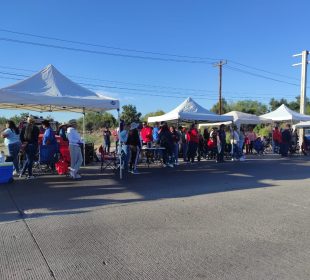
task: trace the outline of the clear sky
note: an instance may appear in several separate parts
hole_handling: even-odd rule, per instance
[[[310,2],[306,0],[235,0],[217,1],[205,0],[158,0],[102,1],[62,0],[33,0],[23,1],[12,0],[1,2],[0,33],[0,88],[13,83],[15,79],[32,74],[33,72],[13,69],[39,70],[52,63],[56,68],[76,82],[92,84],[89,88],[120,99],[121,104],[133,104],[143,114],[161,109],[167,112],[183,101],[186,96],[191,96],[203,106],[209,109],[218,99],[218,69],[211,64],[221,59],[228,59],[228,64],[223,67],[223,97],[230,101],[253,99],[267,104],[271,97],[292,99],[300,93],[300,67],[291,67],[293,63],[300,62],[300,58],[293,58],[292,55],[310,48],[309,23]],[[7,41],[9,39],[45,44],[125,55],[121,56],[97,54],[44,47]],[[58,41],[6,32],[2,30],[26,33],[125,49],[129,51]],[[170,60],[185,60],[196,61],[201,59],[159,55],[151,53],[164,53],[182,56],[201,57],[205,63],[174,62]],[[59,114],[55,116],[62,121],[71,118],[71,114]],[[7,117],[20,112],[16,111],[11,112],[0,110],[0,115]],[[128,55],[156,58],[157,59],[143,59],[128,57]],[[76,76],[99,80],[81,79]],[[133,52],[128,50],[139,50],[144,52]],[[258,68],[265,71],[258,71],[253,68]]]

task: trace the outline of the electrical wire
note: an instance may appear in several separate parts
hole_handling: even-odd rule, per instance
[[[294,83],[288,82],[281,80],[269,77],[259,74],[254,73],[238,68],[226,65],[225,68],[228,69],[239,72],[250,75],[257,77],[266,79],[274,81],[281,83],[283,83],[291,85],[297,86],[299,87],[300,85]]]
[[[211,64],[213,63],[201,60],[190,60],[182,59],[164,58],[147,56],[133,55],[117,53],[115,53],[100,51],[85,49],[69,47],[62,46],[49,44],[41,43],[30,41],[21,40],[13,39],[2,37],[0,37],[0,40],[3,41],[14,43],[32,45],[36,46],[45,47],[64,50],[71,51],[86,53],[101,55],[105,55],[117,57],[128,58],[132,58],[139,59],[156,61],[171,62],[185,63],[198,64]]]
[[[124,48],[117,47],[105,45],[90,43],[80,41],[70,40],[53,37],[40,35],[29,33],[15,31],[6,29],[0,28],[0,31],[3,32],[14,34],[44,39],[53,40],[61,42],[71,43],[76,44],[88,46],[104,48],[116,50],[121,51],[132,52],[148,54],[166,56],[170,56],[180,58],[206,60],[216,61],[220,59],[214,58],[205,57],[191,56],[174,54],[168,53],[154,52],[141,50]]]
[[[295,78],[285,75],[273,72],[259,68],[251,66],[246,65],[232,60],[228,60],[228,62],[238,65],[251,69],[252,69],[263,72],[273,75],[279,76],[282,77],[293,80],[295,80],[299,81],[299,79]]]

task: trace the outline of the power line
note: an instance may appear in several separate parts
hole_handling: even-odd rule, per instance
[[[156,61],[169,62],[187,63],[196,64],[213,64],[210,62],[208,62],[200,60],[190,60],[182,59],[164,58],[147,56],[131,55],[127,54],[115,53],[100,51],[85,49],[69,47],[62,46],[49,44],[41,43],[30,41],[20,40],[1,37],[0,40],[3,41],[21,44],[33,45],[36,46],[45,47],[64,50],[71,51],[86,53],[101,55],[105,55],[117,57],[130,58],[148,60]]]
[[[257,77],[266,79],[278,82],[287,84],[297,86],[299,87],[300,85],[294,83],[288,82],[281,80],[269,77],[259,74],[254,73],[238,68],[230,66],[227,65],[225,68],[235,71],[250,75]]]
[[[232,60],[228,60],[228,62],[242,66],[247,68],[252,69],[263,72],[273,75],[280,76],[288,79],[295,80],[299,81],[299,79],[295,78],[285,75],[273,72],[259,68],[243,64]]]
[[[132,95],[134,91],[138,94],[149,95],[146,93],[158,93],[162,95],[153,95],[156,96],[165,96],[162,94],[171,94],[167,97],[173,96],[175,97],[179,96],[183,98],[184,97],[188,97],[184,92],[166,91],[165,92],[156,90],[144,89],[134,88],[105,85],[101,84],[85,83],[78,82],[79,85],[85,86],[89,88],[94,86],[94,90],[98,90],[98,88],[102,88],[112,90],[118,90],[118,93],[120,90],[125,91],[123,90],[129,91]],[[252,94],[250,93],[242,92],[233,92],[231,93],[236,94],[239,96],[233,97],[228,96],[226,99],[241,99],[239,98],[249,99],[253,98]],[[27,75],[21,74],[8,72],[4,72],[0,71],[0,75],[1,74],[20,77],[28,77]],[[191,96],[198,98],[205,97],[205,94],[201,94],[191,93]],[[23,79],[19,78],[16,78],[1,76],[0,78],[6,79],[21,80]],[[256,94],[255,97],[264,99],[264,94]],[[229,92],[225,92],[225,94],[229,94]],[[270,96],[270,93],[265,95]],[[295,94],[294,96],[292,95],[291,97],[295,97]],[[288,94],[287,97],[289,97]],[[210,98],[205,98],[208,99]]]
[[[79,41],[63,39],[54,37],[39,35],[31,33],[20,32],[1,28],[0,31],[3,32],[14,34],[22,35],[32,37],[57,41],[82,45],[96,47],[111,49],[121,51],[132,52],[148,54],[166,56],[170,56],[174,57],[191,59],[208,60],[215,61],[219,59],[205,57],[191,56],[166,53],[148,51],[133,49],[123,48],[112,46],[98,44],[90,43]]]

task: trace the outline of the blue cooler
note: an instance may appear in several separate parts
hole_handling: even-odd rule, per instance
[[[8,162],[6,163],[0,163],[0,184],[7,183],[13,181],[13,164],[12,162]]]

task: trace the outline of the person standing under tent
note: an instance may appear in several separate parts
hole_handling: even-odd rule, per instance
[[[83,162],[83,158],[81,149],[80,145],[84,143],[83,142],[80,135],[77,130],[77,120],[73,119],[69,121],[69,124],[67,130],[67,137],[69,141],[70,159],[71,157],[70,164],[70,176],[74,179],[80,179],[81,177],[78,173],[79,170]]]
[[[132,122],[130,126],[130,130],[128,134],[128,139],[127,137],[126,145],[128,145],[130,150],[130,155],[129,172],[133,173],[134,174],[139,174],[137,168],[139,157],[140,152],[141,148],[141,142],[138,129],[139,125],[138,123]]]
[[[183,161],[186,162],[188,157],[188,151],[187,134],[187,130],[184,126],[184,128],[182,128],[181,133],[181,140]]]
[[[243,156],[243,150],[245,149],[243,149],[245,141],[245,135],[243,127],[240,127],[239,136],[239,150],[242,156]]]
[[[151,127],[146,123],[148,122],[143,122],[142,124],[142,128],[140,132],[141,137],[142,141],[142,145],[146,145],[149,149],[150,148],[152,147],[153,137],[152,127]]]
[[[220,163],[224,162],[224,155],[226,143],[226,139],[225,126],[224,124],[221,124],[218,131],[217,136],[217,146],[219,147],[217,153],[217,160],[216,162]]]
[[[171,125],[170,129],[171,135],[172,133],[173,143],[173,164],[175,165],[179,165],[178,161],[179,149],[179,144],[180,136],[178,132],[173,125],[172,127]]]
[[[110,153],[111,141],[111,130],[110,132],[109,127],[105,127],[104,131],[103,132],[103,144],[105,151],[105,153],[109,154]]]
[[[286,124],[285,128],[282,132],[282,139],[280,151],[282,157],[287,157],[288,155],[289,148],[291,141],[292,135],[291,137],[290,125],[288,124]]]
[[[43,136],[42,142],[42,146],[46,146],[48,151],[48,159],[50,162],[50,166],[53,171],[55,170],[55,164],[57,160],[56,157],[57,149],[58,145],[56,139],[55,134],[51,128],[50,126],[50,122],[48,120],[44,120],[43,122],[42,120],[42,125],[45,130]]]
[[[163,163],[164,167],[168,166],[170,167],[174,167],[174,165],[172,163],[173,151],[174,145],[172,134],[169,129],[167,123],[163,123],[159,133],[159,142],[161,147],[165,148],[163,151]]]
[[[4,143],[7,147],[10,158],[11,157],[14,167],[13,175],[15,175],[19,174],[20,170],[19,169],[18,155],[20,150],[21,144],[19,132],[19,129],[18,129],[13,121],[10,120],[6,122],[6,129],[3,131],[2,136],[4,139]]]
[[[199,133],[196,127],[196,124],[192,124],[188,132],[187,133],[188,151],[188,162],[194,163],[194,160],[196,155],[199,142]]]
[[[235,125],[231,130],[230,139],[232,147],[232,161],[237,160],[239,160],[241,157],[239,149],[239,135],[237,131],[237,127]]]
[[[278,127],[279,126],[276,126],[273,131],[272,135],[273,149],[273,153],[275,153],[279,154],[280,150],[280,148],[282,140],[282,135]]]
[[[38,150],[38,144],[39,132],[40,134],[39,128],[35,125],[35,121],[32,117],[28,117],[26,126],[22,129],[20,136],[21,141],[24,148],[25,149],[26,159],[21,172],[19,176],[20,177],[24,176],[24,175],[27,169],[28,170],[28,174],[27,179],[34,179],[35,177],[33,176],[32,169],[35,156]]]
[[[248,151],[251,155],[253,153],[253,149],[254,141],[255,141],[257,136],[256,136],[255,132],[254,132],[252,127],[250,127],[248,132],[247,132],[246,136],[248,140]]]

